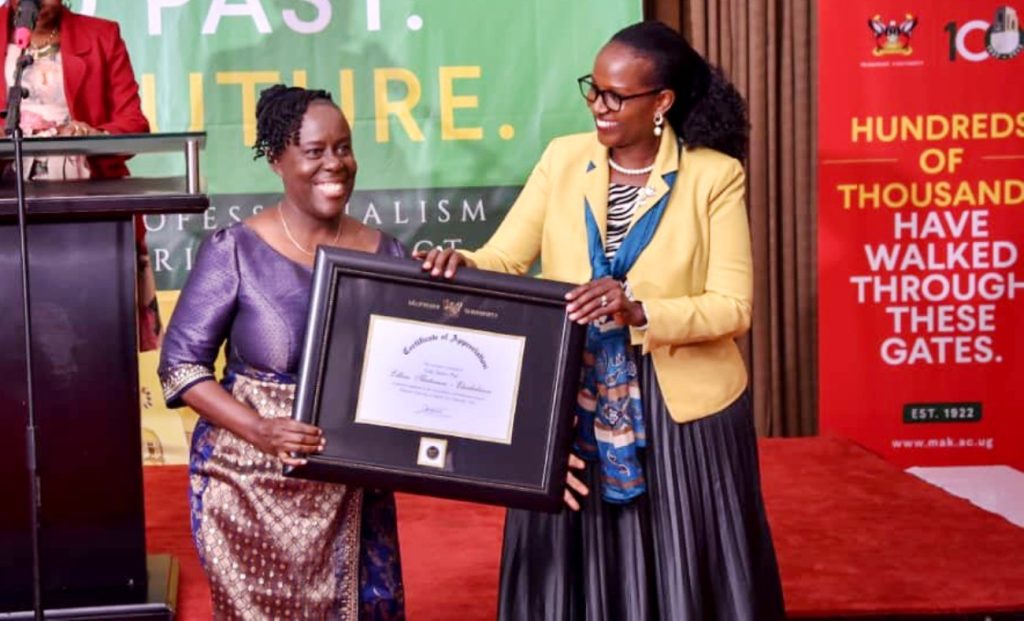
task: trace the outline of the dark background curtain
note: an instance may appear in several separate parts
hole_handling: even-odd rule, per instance
[[[815,155],[816,133],[816,3],[812,0],[645,0],[645,16],[677,28],[709,61],[721,67],[747,100],[751,127],[751,149],[747,163],[749,208],[753,241],[755,272],[755,300],[753,330],[742,342],[751,372],[758,432],[771,436],[811,435],[817,433],[817,252]]]

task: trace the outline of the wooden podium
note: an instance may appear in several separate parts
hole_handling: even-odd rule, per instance
[[[25,140],[24,155],[73,154],[93,156],[183,151],[186,158],[186,176],[67,182],[30,182],[26,184],[33,365],[38,468],[40,483],[40,551],[43,601],[47,619],[168,619],[174,616],[177,585],[177,561],[166,556],[146,558],[144,521],[136,305],[136,255],[133,215],[202,212],[210,203],[201,189],[197,158],[205,135],[192,133]],[[0,619],[31,619],[33,606],[30,484],[26,435],[28,418],[19,238],[14,179],[0,184],[0,494],[4,507],[0,512]],[[10,159],[14,150],[10,141],[0,141],[0,159]]]

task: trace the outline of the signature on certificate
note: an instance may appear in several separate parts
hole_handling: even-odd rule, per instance
[[[423,406],[423,407],[416,411],[416,413],[428,416],[441,416],[445,413],[443,408],[427,406]]]

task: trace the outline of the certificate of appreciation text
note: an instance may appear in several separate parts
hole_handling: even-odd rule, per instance
[[[510,445],[526,337],[371,314],[355,418],[356,422]]]

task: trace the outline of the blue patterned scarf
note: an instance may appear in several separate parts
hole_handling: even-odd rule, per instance
[[[601,468],[602,496],[605,501],[618,504],[626,503],[646,492],[646,485],[642,465],[638,457],[638,449],[645,446],[645,429],[636,362],[630,342],[629,328],[610,320],[599,325],[593,324],[588,326],[584,353],[581,384],[577,399],[577,435],[575,445],[576,452],[587,461],[599,461]],[[677,173],[673,171],[663,176],[670,189],[651,210],[644,214],[629,231],[611,261],[606,257],[602,237],[588,200],[584,200],[584,207],[593,280],[608,276],[622,281],[651,240],[665,210]]]

